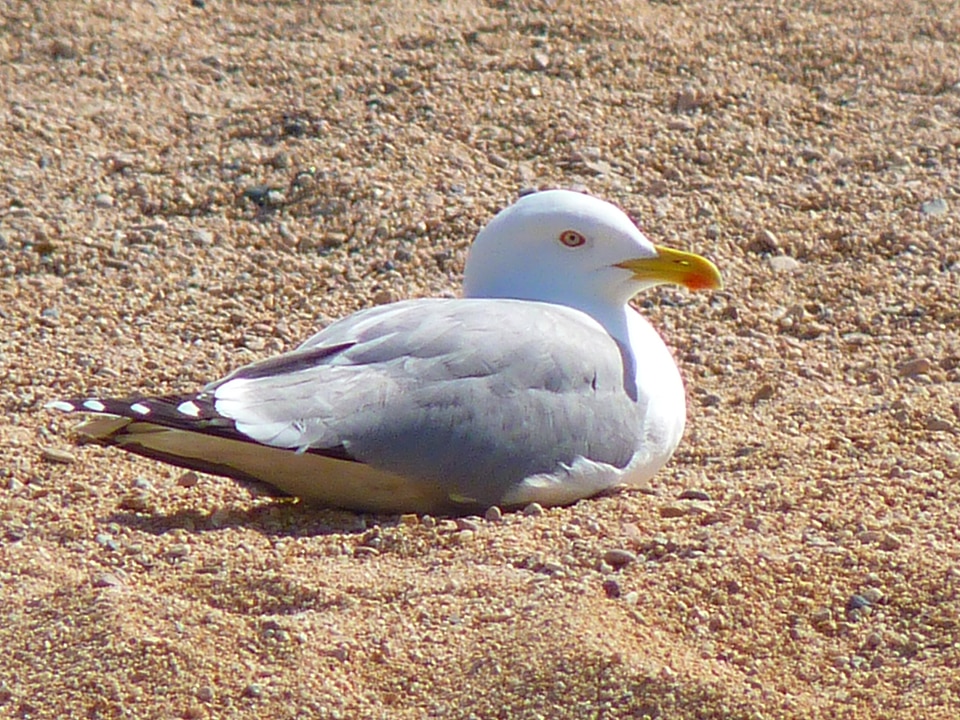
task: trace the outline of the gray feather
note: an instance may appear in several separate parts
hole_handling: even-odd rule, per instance
[[[624,468],[636,451],[636,439],[643,411],[625,390],[623,357],[616,342],[588,315],[560,306],[520,301],[478,300],[417,300],[363,311],[332,325],[290,354],[244,368],[205,389],[219,413],[236,421],[237,430],[271,446],[323,453],[325,448],[345,448],[351,457],[379,469],[440,484],[454,494],[463,491],[479,502],[495,502],[510,487],[532,474],[553,472],[580,457]]]

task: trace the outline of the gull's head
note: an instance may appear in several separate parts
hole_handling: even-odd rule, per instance
[[[659,284],[680,285],[692,290],[720,288],[722,284],[719,272],[714,264],[701,256],[652,244],[622,210],[606,202],[581,193],[564,190],[552,190],[529,194],[499,213],[479,234],[470,250],[465,269],[464,294],[468,297],[493,297],[543,301],[572,306],[593,314],[625,305],[637,292]]]

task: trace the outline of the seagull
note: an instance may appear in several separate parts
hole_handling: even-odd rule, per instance
[[[664,283],[696,290],[721,288],[721,275],[713,263],[698,255],[653,244],[622,210],[600,199],[570,190],[547,190],[526,195],[502,211],[478,234],[467,255],[462,298],[409,300],[363,310],[335,322],[292,351],[244,366],[193,394],[117,399],[88,397],[50,402],[47,408],[94,415],[76,429],[81,438],[193,470],[229,477],[318,505],[374,513],[467,514],[491,507],[520,508],[536,501],[543,506],[566,505],[615,486],[645,484],[669,460],[680,441],[686,421],[685,392],[679,369],[661,336],[628,302],[638,293]]]

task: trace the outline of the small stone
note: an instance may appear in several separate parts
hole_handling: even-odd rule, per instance
[[[203,702],[210,702],[214,699],[215,695],[213,689],[209,686],[203,686],[198,689],[196,694],[198,699]]]
[[[773,253],[781,255],[779,241],[776,235],[771,231],[765,228],[763,228],[758,231],[754,240],[747,249],[760,253]]]
[[[173,559],[181,559],[187,557],[190,553],[190,545],[183,543],[179,543],[170,546],[166,552],[166,557]]]
[[[60,39],[55,39],[50,46],[50,54],[53,59],[58,60],[70,60],[77,58],[77,51],[73,44],[67,41]]]
[[[197,228],[190,231],[191,240],[194,244],[205,247],[211,247],[214,243],[214,237],[213,233],[207,230]]]
[[[883,594],[881,590],[875,587],[866,588],[860,595],[870,604],[874,605],[880,602],[883,598]]]
[[[897,368],[898,374],[902,377],[914,377],[923,374],[927,374],[933,369],[933,364],[928,358],[916,358],[900,363]]]
[[[799,269],[801,265],[799,261],[794,258],[787,255],[776,255],[767,258],[767,262],[770,268],[775,272],[793,272]]]
[[[858,594],[850,595],[847,602],[846,607],[848,611],[853,610],[857,610],[868,607],[872,604],[863,596]]]
[[[106,533],[98,533],[95,538],[95,542],[99,545],[109,550],[114,551],[118,550],[120,546],[112,536]]]
[[[634,606],[638,603],[639,599],[639,593],[636,591],[630,591],[623,596],[623,603],[629,606]]]
[[[464,545],[471,543],[474,539],[476,534],[473,530],[461,530],[452,535],[452,540],[455,544]]]
[[[404,526],[411,527],[415,527],[420,524],[420,519],[418,515],[414,513],[407,513],[401,515],[399,519],[400,524]]]
[[[176,482],[178,486],[186,488],[191,488],[196,486],[199,481],[199,477],[197,473],[193,471],[187,471],[178,477]]]
[[[243,696],[254,699],[259,698],[263,695],[263,691],[262,686],[256,683],[251,683],[246,686],[243,692]]]
[[[902,545],[902,541],[895,535],[885,531],[880,541],[880,549],[887,551],[893,551],[899,549]]]
[[[94,587],[102,588],[107,587],[122,587],[123,583],[114,573],[103,573],[94,578],[93,583]]]
[[[721,404],[722,399],[719,395],[708,393],[702,397],[700,402],[703,407],[715,407]]]
[[[70,464],[76,462],[76,457],[71,453],[67,451],[51,447],[41,447],[41,456],[46,461],[61,464]]]
[[[140,491],[134,491],[122,497],[118,505],[120,509],[138,512],[145,512],[149,510],[150,506],[150,499],[147,493]]]
[[[468,517],[457,518],[456,522],[458,530],[464,531],[477,532],[480,528],[479,524],[476,519]]]
[[[243,195],[257,205],[262,207],[279,205],[283,198],[283,194],[280,190],[273,188],[268,185],[259,185],[248,188]]]
[[[687,508],[681,505],[667,504],[659,507],[658,512],[662,518],[676,518],[685,516],[687,513]]]
[[[712,497],[706,492],[702,490],[692,488],[688,488],[681,492],[678,499],[691,500],[696,500],[708,502],[712,501]]]
[[[602,587],[607,597],[615,600],[621,596],[621,587],[617,580],[613,579],[608,579],[603,582]]]
[[[924,215],[937,216],[942,215],[947,212],[948,208],[947,201],[943,198],[936,198],[922,203],[920,209]]]
[[[110,195],[106,193],[99,193],[94,198],[94,203],[97,207],[104,208],[112,208],[115,203],[114,198]]]
[[[701,101],[697,92],[691,88],[685,88],[677,93],[675,104],[675,111],[679,114],[688,114],[692,113],[700,107]]]
[[[487,509],[484,515],[484,519],[489,522],[500,522],[502,519],[502,512],[499,507],[494,505]]]
[[[832,621],[833,615],[831,610],[825,607],[821,607],[814,612],[811,617],[811,623],[815,626],[823,625]]]
[[[544,511],[543,506],[536,502],[532,502],[525,507],[522,512],[525,516],[530,517],[538,517],[544,515]]]
[[[949,421],[935,416],[929,416],[925,423],[925,427],[928,431],[937,432],[951,432],[954,428],[953,424]]]
[[[374,305],[383,305],[393,303],[396,299],[396,297],[392,291],[388,290],[381,290],[374,295],[373,299]]]
[[[531,56],[531,65],[533,70],[540,71],[546,70],[549,66],[550,62],[550,58],[548,54],[540,51],[534,51]]]
[[[341,246],[348,241],[349,237],[347,234],[338,232],[331,232],[325,234],[322,239],[322,245],[327,248],[333,248]]]
[[[762,401],[771,399],[775,394],[775,389],[773,385],[769,383],[766,383],[756,390],[751,399],[751,404],[756,404]]]
[[[637,558],[636,554],[628,550],[619,548],[612,548],[605,551],[603,557],[604,561],[616,570],[630,564],[636,562]]]

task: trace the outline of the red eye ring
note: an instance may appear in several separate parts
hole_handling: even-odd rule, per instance
[[[580,233],[574,230],[565,230],[559,234],[559,241],[567,247],[574,248],[582,246],[586,243],[586,238]]]

